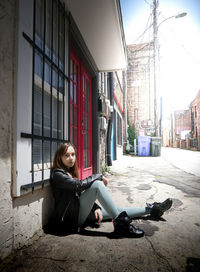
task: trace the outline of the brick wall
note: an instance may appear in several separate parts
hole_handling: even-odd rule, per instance
[[[183,134],[184,131],[191,131],[191,117],[190,110],[179,110],[174,112],[174,128],[176,136],[177,139],[181,139],[181,133]]]
[[[192,138],[197,139],[197,149],[200,150],[200,91],[199,91],[196,96],[194,100],[192,102],[190,106],[191,115],[192,119],[192,125],[191,123],[192,129]]]
[[[139,45],[131,45],[127,46],[128,58],[127,81],[127,94],[128,122],[135,125],[138,135],[142,130],[145,135],[151,135],[154,131],[154,96],[153,73],[153,48],[152,44],[141,44]]]

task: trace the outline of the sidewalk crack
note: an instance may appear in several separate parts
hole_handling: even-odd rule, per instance
[[[59,259],[52,257],[38,256],[30,256],[31,259],[42,259],[58,262],[67,262],[68,261],[68,257],[67,259]]]
[[[147,240],[151,247],[154,253],[162,262],[164,261],[167,265],[170,270],[167,270],[171,272],[175,272],[177,271],[173,268],[169,262],[166,257],[164,257],[161,253],[157,252],[151,240],[146,236],[145,237],[146,241]]]

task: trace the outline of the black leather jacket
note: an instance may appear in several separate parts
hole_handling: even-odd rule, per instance
[[[86,179],[80,180],[73,178],[66,174],[63,170],[57,168],[52,170],[51,175],[51,183],[53,194],[55,201],[54,222],[58,222],[58,223],[63,225],[69,230],[73,232],[77,232],[78,228],[79,204],[79,199],[81,192],[89,188],[95,180],[102,180],[102,174],[94,174]],[[95,203],[91,211],[93,211],[100,207]]]

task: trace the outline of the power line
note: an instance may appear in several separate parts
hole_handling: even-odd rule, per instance
[[[150,20],[152,16],[152,11],[150,15],[149,15],[147,23],[145,29],[141,35],[137,38],[136,38],[135,42],[137,42],[139,39],[144,38],[145,33],[153,26],[153,22],[148,26]]]
[[[152,7],[152,4],[151,4],[146,0],[143,1],[146,3],[151,7]]]
[[[183,48],[186,53],[193,59],[193,61],[199,64],[200,64],[200,61],[196,59],[194,55],[187,49],[179,39],[177,39],[177,36],[175,31],[171,26],[169,22],[167,22],[167,24],[170,30],[174,35],[176,40],[179,44],[179,46]],[[163,19],[166,19],[161,12],[160,11],[160,15],[161,15]],[[167,43],[168,42],[167,39],[165,39],[164,35],[161,35],[164,39]],[[160,29],[159,32],[161,32]]]

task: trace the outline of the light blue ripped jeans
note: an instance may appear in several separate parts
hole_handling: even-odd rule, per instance
[[[98,200],[101,205],[103,217],[103,220],[113,219],[117,217],[122,211],[126,211],[129,217],[131,218],[138,217],[144,215],[150,214],[151,210],[151,209],[147,207],[143,208],[139,208],[127,207],[128,208],[116,207],[116,206],[111,197],[106,187],[102,181],[96,180],[91,186],[91,187],[87,189],[81,194],[80,199],[79,220],[79,226],[83,225],[91,210],[95,201]]]

